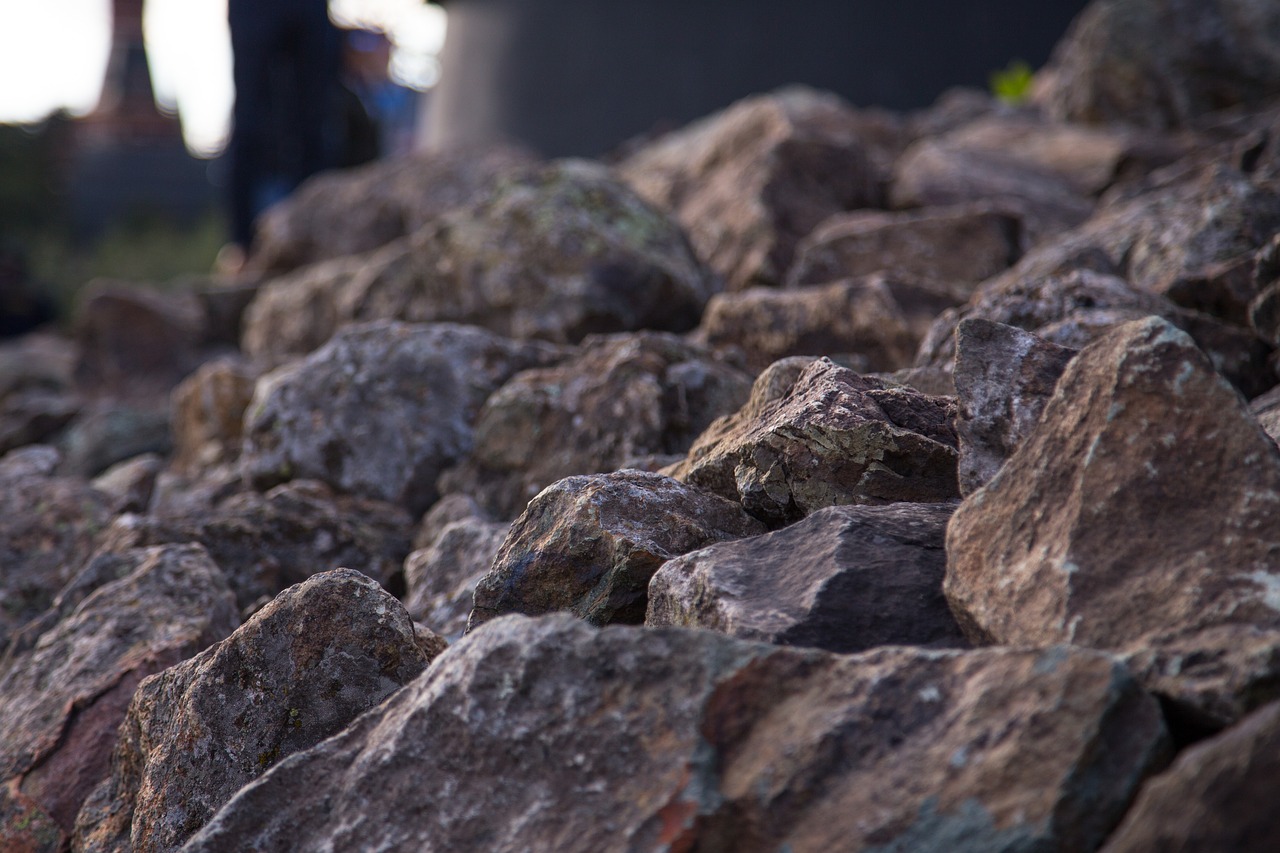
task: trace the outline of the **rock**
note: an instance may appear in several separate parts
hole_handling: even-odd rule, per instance
[[[1152,850],[1261,851],[1268,849],[1280,835],[1280,817],[1269,794],[1280,771],[1280,703],[1272,703],[1212,740],[1200,743],[1180,755],[1171,768],[1146,783],[1124,820],[1103,849],[1107,853],[1139,853]]]
[[[347,568],[318,574],[280,594],[230,636],[196,656],[143,681],[132,698],[111,763],[111,774],[96,790],[76,819],[74,846],[82,851],[177,850],[236,792],[278,762],[336,733],[422,672],[429,662],[415,642],[414,626],[398,602],[367,577]]]
[[[1254,260],[1252,287],[1256,295],[1249,306],[1249,326],[1271,345],[1280,345],[1280,232],[1258,251]]]
[[[923,502],[945,501],[957,497],[955,407],[951,400],[931,397],[841,368],[824,358],[811,363],[785,393],[762,405],[759,378],[746,408],[714,425],[695,442],[686,461],[671,472],[677,479],[740,503],[749,513],[774,527],[793,522],[822,507],[846,504],[880,504],[898,501]]]
[[[763,528],[736,504],[658,474],[627,470],[612,473],[566,478],[542,491],[513,524],[491,567],[476,588],[468,631],[504,613],[541,614],[565,609],[595,625],[617,622],[637,624],[644,620],[647,587],[654,572],[670,558],[719,541],[762,533]]]
[[[946,523],[954,507],[947,504],[896,504],[888,506],[824,508],[788,528],[761,536],[715,544],[663,563],[649,584],[645,625],[707,628],[740,638],[786,645],[810,646],[841,653],[862,651],[885,645],[967,646],[941,591],[946,562],[943,547]]]
[[[558,365],[521,371],[488,397],[475,420],[473,448],[464,463],[442,476],[440,490],[464,492],[478,499],[488,512],[500,518],[515,518],[539,491],[564,477],[618,470],[629,460],[650,454],[681,454],[714,419],[739,408],[749,395],[751,377],[702,347],[665,333],[644,332],[588,337],[573,356]]]
[[[245,477],[259,490],[297,478],[318,479],[343,492],[397,503],[417,515],[437,499],[436,480],[442,470],[462,458],[472,447],[472,422],[486,397],[518,370],[555,361],[559,353],[553,346],[513,342],[480,329],[449,324],[422,325],[380,322],[351,326],[305,360],[261,377],[245,421],[245,439],[241,464]]]
[[[987,485],[967,498],[948,527],[946,594],[965,632],[973,641],[1043,646],[1063,642],[1122,652],[1157,648],[1207,629],[1280,630],[1280,611],[1274,591],[1280,583],[1280,566],[1272,556],[1280,547],[1280,450],[1261,430],[1235,391],[1220,378],[1190,338],[1163,320],[1150,318],[1118,327],[1085,349],[1068,365],[1037,426]],[[1167,671],[1180,685],[1177,701],[1204,715],[1221,702],[1212,683],[1201,686],[1195,673],[1181,673],[1176,666]],[[1247,712],[1250,696],[1235,697]]]
[[[340,257],[306,266],[267,281],[245,311],[240,348],[256,365],[277,367],[308,354],[320,347],[332,337],[342,323],[350,322],[351,318],[340,314],[339,304],[344,288],[361,276],[377,275],[396,264],[404,265],[408,250],[408,239],[404,238],[366,254]]]
[[[335,495],[326,485],[312,481],[295,481],[275,488],[264,495],[250,492],[232,496],[214,508],[185,516],[120,516],[99,540],[100,552],[119,552],[133,548],[171,543],[200,542],[226,574],[240,608],[250,613],[282,590],[320,572],[343,566],[359,566],[362,572],[394,592],[404,558],[411,549],[412,518],[400,508],[372,500]]]
[[[159,399],[135,405],[121,398],[107,397],[86,406],[58,437],[56,444],[63,456],[59,471],[70,476],[85,478],[96,477],[117,463],[148,453],[166,457],[172,449],[172,438],[167,401]]]
[[[1160,767],[1166,751],[1158,706],[1106,655],[1070,649],[949,652],[891,648],[851,657],[753,644],[704,632],[612,627],[597,631],[563,616],[533,620],[511,617],[492,624],[452,649],[426,674],[341,734],[272,768],[224,807],[188,844],[187,853],[245,849],[515,850],[600,851],[645,850],[939,850],[1072,851],[1095,849],[1118,819],[1145,774]],[[422,787],[443,792],[424,811]]]
[[[223,576],[204,549],[194,544],[133,551],[123,557],[129,573],[96,589],[72,611],[43,634],[35,645],[0,661],[0,727],[7,733],[0,745],[0,778],[42,812],[64,835],[69,834],[82,801],[105,775],[119,727],[135,689],[143,678],[187,658],[229,634],[238,624],[232,595]],[[0,829],[0,847],[10,850],[6,827]],[[12,799],[0,811],[11,809]]]
[[[479,515],[453,521],[442,528],[427,547],[411,552],[405,560],[404,569],[406,592],[405,607],[414,620],[425,624],[449,641],[454,641],[465,632],[476,586],[489,571],[508,533],[510,524],[486,520]]]
[[[801,87],[746,99],[639,150],[618,166],[619,175],[646,199],[672,212],[688,232],[696,252],[723,278],[729,292],[782,283],[799,240],[830,215],[845,210],[881,206],[884,158],[870,141],[866,119],[835,96]]]
[[[963,320],[957,328],[955,380],[959,410],[956,427],[959,443],[958,473],[960,493],[966,497],[989,481],[1039,422],[1041,414],[1066,366],[1078,350],[1058,346],[1014,327],[977,318]]]
[[[163,458],[153,453],[146,453],[114,465],[92,481],[92,487],[110,499],[111,511],[113,515],[126,512],[137,513],[147,513],[157,480],[165,465]]]
[[[1186,127],[1201,115],[1235,105],[1257,105],[1273,98],[1280,84],[1280,9],[1268,0],[1219,0],[1210,4],[1180,0],[1094,0],[1076,20],[1055,52],[1043,101],[1050,114],[1059,119],[1087,123],[1118,122],[1154,128]]]
[[[16,448],[51,440],[80,410],[82,401],[74,389],[73,372],[77,353],[72,342],[47,334],[30,334],[13,341],[0,343],[0,456]]]
[[[0,567],[0,653],[8,642],[10,632],[48,608],[59,589],[67,583],[93,551],[94,538],[112,517],[109,499],[80,479],[52,475],[60,455],[51,447],[31,446],[8,453],[0,459]]]
[[[1019,218],[984,205],[966,205],[905,212],[860,211],[837,214],[824,221],[800,242],[796,259],[786,279],[789,287],[819,284],[882,271],[909,280],[946,284],[959,291],[965,285],[972,286],[1004,270],[1017,260],[1022,250]]]
[[[253,253],[248,268],[269,274],[284,272],[320,261],[364,253],[418,230],[441,216],[467,205],[491,189],[494,184],[532,168],[535,162],[530,154],[514,147],[496,147],[481,151],[424,152],[401,158],[382,160],[359,168],[325,172],[311,178],[281,202],[271,207],[257,220]]]
[[[233,462],[238,458],[243,436],[244,414],[250,403],[260,371],[239,358],[224,358],[205,363],[173,390],[170,403],[174,450],[172,465],[177,470],[194,474],[216,465]]]
[[[474,520],[486,522],[493,520],[472,496],[459,493],[449,493],[441,497],[422,518],[413,539],[413,549],[424,550],[430,548],[442,534],[447,527],[455,522]]]

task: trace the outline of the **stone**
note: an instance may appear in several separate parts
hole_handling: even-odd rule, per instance
[[[413,232],[445,214],[466,206],[498,183],[533,167],[535,160],[529,153],[514,147],[495,147],[482,150],[421,152],[408,156],[383,160],[353,169],[329,171],[312,177],[280,203],[271,206],[256,222],[254,246],[247,268],[265,274],[278,274],[321,261],[365,253]]]
[[[1140,853],[1153,850],[1260,851],[1268,849],[1280,835],[1280,816],[1270,795],[1280,769],[1280,702],[1267,705],[1217,737],[1196,745],[1179,755],[1171,768],[1146,782],[1122,823],[1103,848],[1104,853]]]
[[[948,525],[946,594],[962,627],[972,641],[1041,646],[1066,642],[1125,654],[1181,642],[1189,660],[1195,656],[1194,633],[1211,629],[1280,630],[1280,610],[1274,590],[1280,585],[1280,514],[1280,450],[1261,430],[1242,399],[1217,373],[1187,335],[1157,317],[1121,325],[1087,347],[1067,366],[1035,429],[984,487],[968,496]],[[1215,693],[1218,675],[1202,686],[1196,673],[1179,673],[1176,664],[1166,671],[1180,684],[1175,699],[1195,713],[1208,714],[1223,702]],[[1247,711],[1252,698],[1247,695],[1235,699]]]
[[[956,287],[972,286],[1007,269],[1022,253],[1021,221],[1017,216],[983,205],[963,205],[901,212],[863,211],[836,214],[821,223],[801,241],[786,282],[790,288],[818,284],[880,272],[913,281],[935,282]]]
[[[318,479],[345,493],[397,503],[416,515],[424,511],[438,496],[436,481],[440,473],[472,450],[472,423],[488,395],[519,370],[557,360],[558,350],[550,345],[514,342],[477,328],[444,324],[420,325],[386,321],[350,326],[306,359],[261,377],[245,419],[241,468],[247,480],[260,490],[295,479]]]
[[[238,624],[233,596],[218,568],[198,544],[137,550],[121,556],[128,573],[94,590],[29,647],[0,661],[0,726],[6,733],[0,745],[0,779],[43,813],[66,839],[84,799],[106,774],[119,727],[135,689],[144,677],[184,660],[229,634]],[[5,827],[0,829],[0,847],[9,848]]]
[[[1094,0],[1076,20],[1055,51],[1042,101],[1054,118],[1083,123],[1118,122],[1153,128],[1187,127],[1203,114],[1237,105],[1257,105],[1272,99],[1280,84],[1280,9],[1268,0],[1219,0],[1210,4],[1184,0]]]
[[[724,279],[728,291],[740,291],[752,286],[775,286],[783,283],[799,240],[834,212],[880,206],[886,170],[863,116],[833,95],[802,88],[793,88],[744,99],[720,112],[666,136],[632,154],[617,167],[621,177],[647,200],[671,211],[688,232],[695,251]]]
[[[187,515],[125,515],[117,518],[98,540],[99,552],[121,552],[127,549],[173,543],[198,542],[206,548],[224,572],[242,610],[251,613],[282,590],[318,573],[342,566],[359,566],[361,571],[394,592],[404,559],[411,549],[412,518],[400,508],[379,501],[339,495],[320,482],[299,480],[279,486],[264,494],[245,492],[225,499],[214,508]]]
[[[104,397],[84,407],[59,435],[55,443],[63,455],[59,472],[73,477],[90,478],[96,477],[117,463],[148,453],[166,457],[172,450],[172,435],[166,399],[160,397],[137,403],[118,397]]]
[[[666,333],[642,332],[586,338],[573,356],[558,365],[519,372],[488,397],[475,419],[473,448],[463,462],[440,478],[441,492],[460,491],[477,498],[491,515],[507,519],[516,517],[543,488],[566,477],[619,470],[631,459],[653,454],[682,454],[714,419],[738,409],[748,396],[752,378],[704,348]]]
[[[706,632],[615,626],[596,630],[563,616],[533,620],[508,616],[452,647],[425,675],[334,738],[280,763],[241,791],[188,844],[187,853],[240,849],[521,850],[591,851],[658,850],[810,851],[839,850],[1073,851],[1095,849],[1118,820],[1143,777],[1163,765],[1167,747],[1157,703],[1106,655],[1073,649],[945,651],[889,648],[850,657],[750,643]]]
[[[60,588],[68,582],[93,551],[95,537],[111,520],[110,499],[81,479],[53,475],[61,456],[52,447],[33,445],[0,456],[0,567],[0,653],[9,642],[9,633],[47,609]]]
[[[491,567],[508,534],[509,523],[490,521],[478,514],[468,518],[454,520],[442,527],[427,547],[412,552],[406,557],[403,568],[406,590],[404,605],[410,616],[451,642],[464,635],[473,605],[475,588]]]
[[[774,527],[797,521],[822,506],[945,501],[957,497],[955,414],[954,401],[931,397],[841,368],[825,358],[809,363],[791,387],[769,403],[760,402],[770,395],[757,393],[763,374],[745,408],[714,425],[695,442],[685,462],[670,471],[678,479],[731,500],[738,500],[750,514]]]
[[[1256,294],[1249,306],[1248,316],[1249,326],[1271,345],[1280,345],[1280,232],[1257,252],[1254,261],[1252,288]]]
[[[989,481],[1039,422],[1041,414],[1066,366],[1078,351],[1051,343],[1015,327],[977,318],[962,320],[957,329],[956,359],[954,375],[959,411],[956,423],[959,446],[958,478],[961,496],[967,496]]]
[[[612,473],[566,478],[544,489],[512,525],[488,572],[477,585],[467,631],[505,613],[540,614],[564,610],[594,624],[621,623],[639,624],[644,620],[647,588],[652,575],[666,560],[719,541],[763,533],[762,526],[743,512],[741,506],[656,473],[625,470]]]
[[[365,254],[339,257],[305,266],[267,280],[245,311],[239,348],[253,363],[269,368],[279,367],[290,361],[307,355],[325,344],[349,318],[341,315],[338,304],[345,286],[359,277],[379,273],[395,263],[403,265],[408,249],[407,237]]]
[[[215,465],[234,462],[238,458],[243,438],[244,413],[248,409],[260,371],[240,358],[229,357],[206,362],[174,389],[170,398],[170,416],[174,445],[172,465],[175,470],[194,475]]]
[[[80,410],[83,402],[74,388],[73,374],[76,357],[75,345],[70,341],[50,334],[34,333],[0,344],[0,456],[19,447],[53,440],[57,434]]]
[[[165,466],[165,460],[157,454],[145,453],[110,467],[91,482],[92,487],[110,499],[111,512],[114,516],[123,513],[147,513],[156,483]]]
[[[374,581],[348,568],[318,574],[281,593],[227,638],[191,658],[142,681],[132,699],[111,762],[111,771],[78,814],[73,845],[80,851],[176,850],[241,788],[264,773],[270,766],[335,734],[422,672],[430,662],[415,642],[414,627],[403,607]]]
[[[898,503],[886,506],[827,507],[784,529],[759,536],[715,544],[665,562],[649,582],[646,626],[673,626],[710,629],[743,639],[819,648],[838,653],[860,652],[884,645],[967,646],[941,591],[946,562],[943,548],[946,524],[954,505]]]

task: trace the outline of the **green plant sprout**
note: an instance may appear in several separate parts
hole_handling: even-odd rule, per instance
[[[1000,102],[1013,106],[1025,104],[1030,97],[1034,76],[1032,68],[1023,60],[1014,60],[1004,69],[991,72],[989,76],[989,85],[992,93]]]

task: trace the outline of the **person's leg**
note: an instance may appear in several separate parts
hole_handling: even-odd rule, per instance
[[[323,0],[314,0],[298,11],[294,61],[295,97],[291,114],[297,159],[292,173],[298,182],[319,171],[337,166],[341,147],[341,103],[339,95],[341,52],[341,34],[328,18],[327,5]]]
[[[247,252],[253,236],[253,222],[257,212],[254,199],[261,182],[266,179],[266,165],[269,155],[271,109],[268,84],[272,59],[272,20],[265,8],[268,4],[257,5],[253,0],[233,0],[229,4],[228,15],[233,53],[233,75],[235,90],[232,133],[227,152],[230,162],[228,181],[229,214],[232,240]]]

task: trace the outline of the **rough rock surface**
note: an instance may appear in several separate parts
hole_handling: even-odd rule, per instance
[[[749,395],[751,377],[702,347],[665,333],[644,332],[587,338],[571,358],[555,366],[522,371],[488,397],[475,420],[473,449],[463,464],[443,477],[440,490],[464,492],[475,497],[489,512],[500,518],[514,518],[540,490],[565,477],[617,470],[633,459],[652,454],[682,454],[714,419],[738,409]]]
[[[172,449],[172,439],[167,402],[161,397],[137,404],[114,398],[103,398],[83,408],[59,435],[55,443],[62,455],[58,473],[79,477],[95,477],[113,465],[144,453],[168,454]]]
[[[487,575],[477,584],[468,631],[506,612],[536,615],[564,609],[594,624],[643,622],[647,587],[654,572],[670,558],[719,541],[759,534],[764,529],[736,504],[655,473],[625,470],[607,474],[566,478],[542,491],[513,524]]]
[[[812,362],[784,393],[774,398],[760,386],[775,379],[767,374],[758,379],[750,400],[743,409],[712,426],[693,446],[686,461],[670,470],[674,477],[740,503],[750,514],[775,527],[792,522],[822,507],[854,503],[875,504],[899,501],[932,502],[957,498],[954,402],[931,397],[841,368],[825,358]]]
[[[175,388],[171,395],[171,424],[174,442],[173,467],[183,472],[196,473],[215,465],[233,462],[238,458],[243,436],[244,414],[250,403],[260,371],[239,358],[226,358],[207,362]]]
[[[82,802],[107,771],[109,757],[133,692],[142,678],[183,660],[228,635],[238,624],[234,599],[224,577],[203,548],[194,544],[133,551],[122,556],[115,567],[122,575],[97,588],[28,647],[8,654],[0,664],[0,729],[6,733],[0,744],[0,777],[8,786],[0,792],[0,801],[18,792],[28,806],[36,808],[64,834],[69,834]],[[6,835],[13,827],[0,827],[0,849],[17,842]],[[11,799],[0,810],[9,811],[15,802]]]
[[[1187,336],[1157,317],[1122,325],[1082,351],[1065,370],[1037,428],[985,487],[971,495],[955,514],[948,529],[946,594],[965,632],[976,642],[1045,645],[1064,642],[1124,652],[1180,643],[1190,664],[1199,645],[1195,633],[1235,626],[1241,631],[1280,629],[1280,563],[1280,450],[1261,430],[1235,391],[1221,379]],[[1215,693],[1220,673],[1201,686],[1195,670],[1182,674],[1175,663],[1166,671],[1181,688],[1162,692],[1211,718],[1223,702]],[[1244,710],[1273,691],[1280,673],[1254,671],[1235,704]]]
[[[943,548],[946,524],[954,505],[897,503],[890,506],[828,507],[785,529],[760,536],[716,544],[665,562],[649,583],[645,625],[707,628],[741,638],[787,645],[810,646],[841,653],[862,651],[885,645],[967,646],[941,591],[946,562]]]
[[[487,395],[520,369],[553,361],[559,352],[550,345],[514,342],[477,328],[443,324],[425,325],[381,322],[351,326],[302,362],[275,371],[260,379],[245,421],[245,441],[241,464],[245,477],[260,490],[296,478],[319,479],[339,491],[394,502],[419,514],[438,497],[435,482],[443,469],[461,459],[472,447],[472,423]]]
[[[960,494],[967,496],[989,481],[1018,446],[1035,428],[1060,376],[1077,350],[1056,345],[1014,327],[977,318],[963,320],[958,326],[954,375],[959,411],[956,423],[960,456],[958,468]]]
[[[239,789],[282,759],[326,739],[421,673],[430,661],[416,643],[414,627],[401,605],[369,578],[348,568],[318,574],[283,592],[226,639],[190,659],[143,681],[134,695],[111,761],[111,775],[96,790],[77,818],[75,847],[84,852],[178,850]]]
[[[77,414],[82,404],[74,388],[73,373],[78,351],[71,341],[48,334],[30,334],[13,341],[0,343],[0,456],[14,449],[30,444],[48,441]]]
[[[687,230],[696,252],[725,280],[727,290],[734,291],[757,285],[778,285],[783,281],[799,240],[830,215],[844,210],[880,206],[884,177],[879,157],[866,133],[866,120],[835,96],[797,87],[772,94],[747,98],[714,115],[667,136],[633,154],[618,167],[619,174],[646,199],[671,211]]]
[[[427,547],[410,552],[404,563],[406,593],[404,605],[411,617],[452,642],[465,632],[477,583],[487,574],[507,535],[510,525],[475,516],[455,520],[443,526]]]
[[[148,511],[156,483],[165,466],[165,458],[153,453],[145,453],[112,466],[91,481],[91,487],[108,498],[112,516],[125,512],[144,513]]]
[[[188,844],[188,853],[241,849],[351,848],[603,851],[688,849],[813,851],[843,849],[1069,851],[1093,849],[1115,823],[1142,777],[1163,759],[1164,738],[1158,707],[1113,660],[1079,650],[942,652],[892,648],[850,657],[754,644],[703,632],[612,627],[597,631],[564,617],[500,620],[451,649],[428,673],[337,737],[281,763],[242,791]]]

